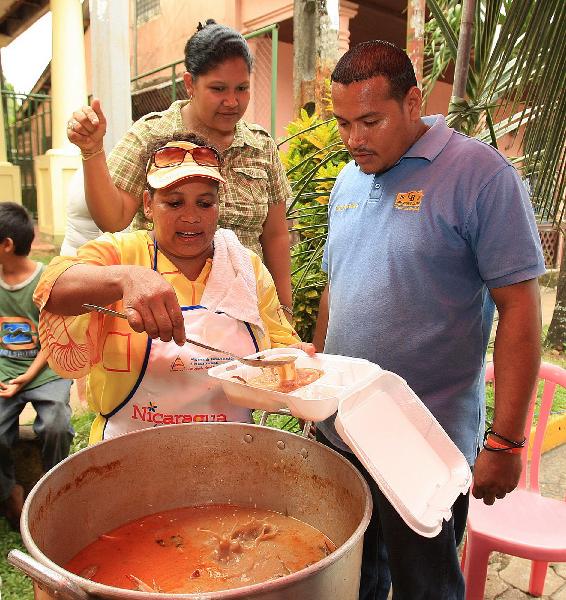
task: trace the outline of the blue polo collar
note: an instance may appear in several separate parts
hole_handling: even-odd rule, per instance
[[[429,128],[407,151],[401,158],[425,158],[431,162],[437,157],[447,144],[454,131],[453,129],[447,126],[444,116],[440,114],[424,117],[421,119]]]

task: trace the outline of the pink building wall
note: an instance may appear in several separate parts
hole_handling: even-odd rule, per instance
[[[271,66],[270,62],[271,54],[270,50],[271,40],[264,38],[248,40],[256,59],[251,77],[252,91],[249,107],[245,115],[245,119],[259,124],[271,133]],[[291,43],[280,42],[278,46],[277,87],[276,130],[275,138],[280,138],[286,135],[285,128],[293,118],[293,48]]]
[[[280,24],[279,35],[277,81],[276,138],[286,137],[285,127],[293,118],[293,61],[292,28],[293,0],[184,0],[161,0],[159,14],[145,22],[139,24],[137,31],[137,69],[139,74],[184,58],[184,47],[187,40],[196,30],[198,22],[212,17],[219,22],[235,28],[245,34],[275,23]],[[380,3],[358,5],[354,2],[341,0],[341,11],[350,10],[354,16],[340,23],[349,25],[349,35],[351,44],[374,38],[382,38],[401,46],[405,45],[406,25],[405,3],[394,0],[384,0],[382,7]],[[252,91],[250,103],[245,116],[246,120],[258,123],[270,131],[271,127],[270,105],[271,83],[271,40],[265,37],[248,40],[256,59],[252,75]],[[423,114],[446,114],[451,92],[451,84],[438,81],[423,107]],[[501,150],[509,156],[516,156],[520,151],[521,136],[513,133],[502,139]],[[85,39],[88,91],[92,92],[90,34],[88,29],[85,33]],[[131,14],[131,62],[133,75],[134,29],[133,18]],[[176,72],[179,77],[185,69],[181,64]]]
[[[130,48],[132,73],[134,77],[134,51],[136,51],[138,75],[184,58],[184,47],[187,40],[196,30],[197,24],[210,18],[234,28],[245,34],[275,23],[281,24],[278,51],[276,131],[275,138],[285,137],[285,127],[293,117],[293,62],[292,29],[293,0],[193,0],[181,2],[177,0],[160,0],[160,13],[137,26],[137,41],[134,32],[133,14],[131,14],[131,25]],[[270,42],[269,38],[257,38],[249,41],[252,51],[257,54],[256,64],[252,76],[252,96],[245,118],[250,121],[258,123],[267,129],[271,130],[270,103],[270,66],[266,58]],[[389,15],[380,9],[357,7],[358,14],[349,22],[356,32],[352,37],[353,43],[376,35],[374,25],[383,33],[387,32],[394,37],[390,41],[398,43],[403,41],[404,24],[402,11]],[[87,75],[90,89],[90,61],[87,51]],[[184,67],[181,63],[175,71],[178,77],[183,73]],[[171,70],[159,74],[162,78],[170,77]],[[352,8],[357,6],[355,2],[346,2],[341,3]]]
[[[294,117],[293,112],[293,47],[291,43],[279,43],[279,50],[278,79],[278,90],[276,119],[277,137],[286,137],[285,128]]]
[[[184,58],[184,47],[188,38],[195,32],[199,21],[204,23],[206,19],[213,18],[218,22],[235,28],[243,33],[248,33],[266,25],[272,24],[274,18],[281,18],[286,10],[292,16],[292,2],[285,2],[281,0],[244,2],[240,0],[192,0],[188,2],[178,2],[178,0],[160,0],[161,12],[146,22],[140,23],[137,29],[137,73],[141,74]],[[271,67],[265,57],[271,54],[271,41],[267,38],[263,37],[249,40],[252,52],[261,49],[252,76],[252,96],[245,118],[250,121],[258,123],[270,131],[271,125],[270,109]],[[292,45],[281,41],[279,45],[277,131],[277,136],[283,135],[285,126],[292,117]],[[135,47],[132,14],[131,54],[132,76],[134,76],[134,53]],[[176,72],[178,77],[184,72],[184,65],[178,65]],[[163,77],[170,77],[171,70],[158,74]]]
[[[446,115],[451,95],[452,84],[442,82],[437,82],[424,104],[423,109],[423,114],[426,115],[441,114]]]
[[[293,0],[235,0],[240,7],[238,13],[239,20],[238,24],[242,32],[246,33],[274,23],[278,23],[287,19],[292,18],[293,12]]]
[[[184,47],[188,38],[195,32],[199,21],[204,22],[208,18],[212,18],[221,23],[234,27],[236,23],[236,2],[232,0],[192,0],[188,1],[170,0],[160,0],[160,13],[146,22],[139,24],[137,30],[137,69],[139,75],[163,65],[182,59],[184,55]],[[135,39],[133,32],[133,15],[131,15],[132,33],[130,37],[131,43],[131,54],[132,76],[134,76],[133,68],[134,62],[133,58]]]

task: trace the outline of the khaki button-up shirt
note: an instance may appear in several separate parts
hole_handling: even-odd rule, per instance
[[[276,143],[261,126],[240,121],[236,125],[233,143],[224,151],[222,173],[227,183],[220,188],[220,211],[218,227],[231,229],[236,233],[241,243],[262,257],[260,239],[267,216],[269,205],[289,201],[292,193],[277,151]],[[175,101],[166,111],[147,114],[136,122],[112,151],[107,159],[111,176],[117,187],[131,194],[141,202],[145,185],[145,173],[147,150],[157,139],[170,137],[187,132],[182,120],[181,109],[188,101]]]

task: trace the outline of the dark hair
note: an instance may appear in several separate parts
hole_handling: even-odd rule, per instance
[[[246,63],[250,72],[252,68],[253,58],[246,40],[239,32],[229,27],[217,23],[212,19],[208,19],[203,26],[199,21],[196,33],[189,38],[185,46],[185,68],[195,78],[206,73],[230,58],[242,58]]]
[[[389,80],[391,97],[398,101],[402,101],[410,88],[417,85],[414,69],[410,59],[404,51],[393,44],[382,40],[374,40],[357,44],[343,55],[339,60],[331,76],[331,81],[346,85],[359,81],[363,81],[374,77],[381,76]]]
[[[34,238],[34,223],[28,211],[22,206],[13,202],[0,202],[0,242],[10,237],[14,243],[14,253],[19,256],[27,256],[30,252],[32,242]]]
[[[204,138],[194,133],[179,132],[174,134],[154,139],[147,145],[144,163],[146,165],[151,156],[160,148],[164,146],[169,142],[174,141],[184,141],[192,143],[199,146],[207,146],[216,150],[219,156],[221,156],[220,152],[214,145],[210,143]],[[152,196],[155,191],[146,181],[146,187]]]

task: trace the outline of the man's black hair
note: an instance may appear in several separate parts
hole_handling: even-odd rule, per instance
[[[28,211],[22,206],[13,202],[0,202],[0,242],[10,237],[14,244],[14,253],[19,256],[26,256],[30,253],[31,247],[34,237],[34,223]]]
[[[393,44],[382,40],[374,40],[357,44],[345,53],[339,60],[331,76],[331,81],[346,85],[359,81],[363,81],[374,77],[381,76],[389,80],[391,97],[399,102],[403,100],[410,88],[417,85],[414,69],[410,59],[404,51]]]
[[[195,33],[189,38],[185,46],[185,68],[195,79],[199,76],[205,74],[225,61],[234,58],[241,58],[245,61],[250,72],[252,68],[253,58],[245,38],[237,31],[227,26],[218,23],[212,19],[208,19],[203,26],[200,22]]]

